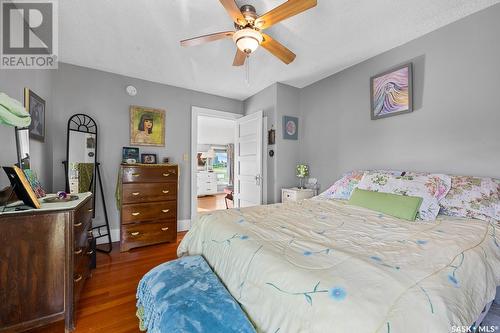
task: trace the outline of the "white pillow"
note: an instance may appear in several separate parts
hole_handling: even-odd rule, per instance
[[[361,189],[379,192],[421,197],[423,200],[419,210],[418,218],[422,220],[429,221],[435,220],[439,212],[440,208],[439,201],[447,194],[451,187],[451,177],[443,174],[431,174],[407,173],[402,176],[394,176],[386,173],[372,172],[366,172],[357,187]]]

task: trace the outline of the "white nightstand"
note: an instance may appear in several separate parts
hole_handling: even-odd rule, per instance
[[[297,201],[305,199],[311,198],[316,195],[315,194],[315,190],[311,189],[288,188],[287,188],[283,188],[282,191],[282,203],[284,203],[290,201]]]

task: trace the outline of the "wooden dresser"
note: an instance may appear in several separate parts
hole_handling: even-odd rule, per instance
[[[57,321],[64,320],[67,333],[75,328],[75,316],[77,304],[86,279],[90,276],[90,257],[92,253],[90,243],[92,239],[91,227],[92,211],[92,197],[90,193],[82,193],[79,200],[62,204],[42,204],[42,209],[36,210],[0,213],[0,332],[20,332]]]
[[[132,248],[165,242],[175,242],[177,235],[177,202],[178,180],[179,174],[177,165],[130,165],[122,164],[121,169],[121,244],[121,251],[127,251]]]

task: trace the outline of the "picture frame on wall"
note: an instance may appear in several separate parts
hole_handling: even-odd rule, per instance
[[[413,112],[413,63],[407,63],[374,76],[370,78],[371,119],[375,120],[402,114]]]
[[[298,132],[299,120],[297,117],[289,116],[283,116],[283,139],[288,140],[298,140]]]
[[[130,106],[130,145],[165,147],[165,110],[138,106]]]
[[[155,154],[148,153],[145,153],[141,154],[141,163],[144,164],[157,164],[157,155]]]
[[[29,127],[29,133],[31,138],[38,141],[44,142],[45,138],[45,110],[46,104],[45,100],[28,88],[24,88],[24,104],[25,108],[29,113],[31,117],[31,123]]]

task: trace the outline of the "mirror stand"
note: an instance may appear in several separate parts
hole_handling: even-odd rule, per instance
[[[97,159],[98,137],[97,125],[93,119],[87,115],[83,114],[75,114],[68,120],[67,135],[67,150],[66,161],[63,162],[65,170],[66,182],[66,192],[71,193],[92,192],[94,197],[93,202],[93,218],[95,218],[97,195],[97,185],[99,187],[105,222],[103,225],[96,226],[91,229],[94,234],[94,243],[99,238],[107,237],[107,249],[95,249],[100,252],[109,253],[113,250],[108,217],[100,169],[100,164]],[[93,244],[94,249],[96,244]]]

